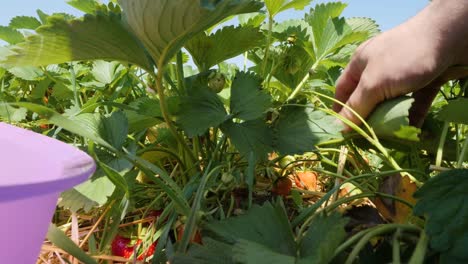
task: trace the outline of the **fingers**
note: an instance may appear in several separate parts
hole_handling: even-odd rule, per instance
[[[424,88],[414,92],[412,95],[415,101],[414,102],[409,110],[409,125],[414,126],[420,128],[423,124],[427,113],[431,105],[441,86],[445,82],[435,81]]]
[[[335,99],[339,100],[340,102],[345,103],[356,88],[358,84],[360,76],[356,78],[350,73],[355,70],[352,68],[352,64],[350,64],[343,72],[341,76],[339,78],[337,82],[335,95]],[[342,105],[338,104],[339,103],[334,103],[333,107],[333,111],[338,112],[342,109]]]
[[[346,102],[346,105],[352,109],[360,116],[365,119],[379,103],[383,101],[385,97],[379,89],[375,89],[365,78],[361,78],[357,86]],[[362,123],[360,119],[355,115],[347,107],[343,107],[339,113],[341,115],[345,118],[358,125]],[[365,72],[361,75],[365,76]]]

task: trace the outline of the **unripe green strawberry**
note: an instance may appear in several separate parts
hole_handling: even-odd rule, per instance
[[[212,72],[208,77],[208,87],[213,91],[217,93],[221,92],[223,89],[226,83],[226,81],[225,77],[222,73],[216,72]]]

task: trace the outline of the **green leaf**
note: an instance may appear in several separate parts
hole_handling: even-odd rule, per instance
[[[205,88],[199,88],[194,90],[192,94],[182,99],[180,110],[177,120],[181,127],[187,134],[190,138],[196,135],[201,135],[207,131],[211,127],[216,127],[226,120],[227,114],[222,102],[218,95],[207,87]]]
[[[119,111],[120,112],[113,112],[109,115],[103,116],[97,113],[92,114],[90,113],[85,113],[72,117],[71,119],[93,133],[97,134],[101,138],[110,144],[113,148],[117,149],[121,149],[124,144],[127,137],[128,131],[128,120],[123,112]]]
[[[401,126],[399,130],[394,132],[394,135],[398,138],[406,140],[415,141],[419,141],[419,136],[421,133],[421,129],[411,126]]]
[[[37,9],[36,12],[39,18],[43,24],[46,24],[47,22],[47,18],[50,16],[42,11],[43,10]]]
[[[130,28],[143,43],[149,53],[156,62],[160,63],[164,63],[171,59],[180,48],[192,37],[216,24],[226,18],[233,15],[258,11],[263,6],[260,2],[249,0],[216,1],[207,3],[202,1],[184,0],[172,1],[174,0],[118,0],[121,6],[125,15],[125,20]]]
[[[430,244],[433,249],[447,255],[451,258],[464,260],[464,262],[468,262],[468,253],[466,249],[468,246],[468,205],[466,201],[468,198],[468,169],[457,169],[443,172],[427,181],[419,190],[415,192],[414,197],[419,200],[413,209],[415,215],[425,216],[427,220],[425,229],[430,238]]]
[[[24,37],[23,36],[18,30],[8,27],[2,26],[0,26],[0,39],[5,41],[9,43],[10,44],[16,44],[21,42],[24,41]]]
[[[309,24],[312,28],[313,34],[313,39],[314,46],[320,45],[317,43],[321,43],[326,28],[330,20],[339,16],[347,5],[347,4],[339,2],[330,2],[332,3],[320,4],[316,5],[315,7],[310,10],[309,14],[306,14],[305,19]]]
[[[41,26],[41,22],[35,18],[34,17],[26,16],[17,16],[13,18],[12,18],[10,22],[9,27],[15,29],[27,29],[34,30],[40,26]]]
[[[117,149],[121,149],[125,142],[128,134],[128,121],[125,115],[121,110],[117,112],[113,112],[109,115],[102,118],[102,121],[99,127],[99,133],[103,139],[110,143],[114,147]]]
[[[280,9],[279,12],[280,12],[293,8],[296,10],[302,10],[312,2],[312,0],[291,0],[283,5]]]
[[[267,9],[270,16],[274,17],[280,10],[286,0],[265,0],[266,9]]]
[[[98,264],[93,258],[88,255],[81,249],[62,231],[53,224],[50,224],[49,229],[47,235],[47,239],[49,240],[57,246],[84,263],[91,264]]]
[[[266,124],[264,120],[260,119],[258,120],[254,120],[246,121],[242,123],[235,123],[231,121],[228,121],[222,124],[221,128],[223,132],[228,136],[232,143],[244,156],[248,157],[247,153],[253,152],[256,159],[264,160],[268,154],[273,150],[272,145],[273,141],[273,137],[271,129]]]
[[[277,14],[283,11],[293,8],[297,10],[301,10],[303,9],[308,5],[309,5],[312,0],[265,0],[265,4],[267,8],[269,15],[273,17]]]
[[[192,56],[195,63],[201,72],[208,70],[213,66],[230,58],[240,55],[246,51],[263,44],[263,35],[258,28],[250,27],[241,27],[227,26],[229,27],[224,27],[213,34],[207,35],[204,31],[198,34],[187,42],[185,46]]]
[[[62,16],[56,15],[48,18],[48,24],[40,27],[35,31],[39,34],[28,37],[26,42],[19,44],[12,49],[16,54],[10,56],[5,60],[0,63],[12,66],[39,66],[51,64],[56,64],[71,61],[103,59],[130,62],[138,65],[146,69],[151,69],[151,64],[141,45],[125,27],[121,22],[120,14],[106,13],[100,13],[93,15],[86,15],[82,20],[74,20],[68,21]]]
[[[119,62],[108,62],[100,60],[93,62],[93,65],[92,74],[97,81],[103,84],[109,84],[113,82],[120,74],[122,72],[123,68]]]
[[[178,253],[174,256],[172,263],[177,264],[211,264],[215,263],[230,264],[235,264],[232,258],[232,245],[218,241],[208,237],[203,237],[203,245],[195,244],[191,245],[190,249],[186,254]]]
[[[284,155],[301,154],[305,152],[309,152],[315,150],[315,145],[328,140],[341,138],[341,133],[342,127],[338,124],[333,116],[329,116],[320,111],[315,111],[309,106],[284,106],[280,112],[279,118],[274,126],[274,148]]]
[[[242,120],[253,120],[261,117],[271,106],[271,98],[269,94],[262,90],[262,80],[257,76],[252,73],[238,72],[232,81],[230,102],[231,114],[234,118],[238,118]]]
[[[374,111],[371,114],[367,120],[367,122],[374,130],[377,136],[381,137],[390,138],[395,138],[395,133],[402,133],[401,128],[409,125],[409,111],[414,101],[414,99],[408,96],[404,96],[389,100],[388,100],[378,105]]]
[[[278,253],[267,247],[261,244],[241,239],[233,246],[233,258],[235,263],[256,264],[295,264],[296,260],[295,256],[287,255]]]
[[[44,76],[43,72],[40,68],[32,66],[24,66],[20,67],[12,67],[7,70],[15,76],[20,78],[24,80],[33,81],[34,81]]]
[[[81,210],[88,212],[97,207],[102,206],[107,202],[109,197],[111,196],[115,189],[115,185],[109,178],[105,176],[95,178],[91,179],[71,189],[66,191],[61,194],[61,199],[58,205],[74,212]]]
[[[285,211],[283,207],[277,203],[273,205],[267,202],[261,206],[255,204],[246,214],[241,216],[228,218],[224,220],[215,222],[211,222],[207,224],[206,228],[227,242],[235,244],[241,240],[253,242],[263,246],[279,254],[294,256],[296,255],[296,245],[292,231]]]
[[[238,16],[239,21],[240,25],[244,26],[259,27],[260,27],[263,22],[265,21],[266,15],[262,13],[252,13],[248,14],[242,14]]]
[[[26,119],[27,115],[27,109],[23,108],[16,108],[11,106],[7,104],[0,104],[0,117],[4,120],[11,122],[20,122]]]
[[[329,19],[321,35],[321,38],[317,40],[315,49],[315,52],[317,56],[317,59],[322,59],[329,55],[333,53],[338,49],[346,45],[366,40],[369,35],[365,32],[352,32],[351,28],[346,24],[345,18],[335,18],[333,19]]]
[[[326,216],[321,214],[315,217],[313,221],[311,222],[309,227],[302,240],[300,247],[300,253],[302,260],[298,263],[311,264],[325,264],[330,263],[334,256],[335,250],[344,240],[346,238],[347,234],[345,230],[345,225],[349,222],[336,212]]]
[[[67,3],[68,4],[73,7],[79,10],[89,14],[94,13],[98,4],[99,3],[94,0],[68,0]]]
[[[128,195],[129,195],[129,187],[124,177],[124,173],[118,171],[113,168],[102,162],[98,161],[99,166],[111,182],[122,192]]]
[[[466,112],[468,109],[468,98],[456,98],[458,99],[448,101],[448,104],[443,106],[442,108],[437,115],[437,119],[444,121],[457,123],[462,124],[468,124],[468,114],[467,116]]]
[[[375,20],[369,18],[359,17],[355,17],[351,18],[346,18],[346,23],[350,26],[353,32],[368,32],[370,37],[377,35],[380,31],[379,26],[377,25]]]
[[[13,103],[10,105],[17,105],[15,106],[23,107],[38,114],[53,124],[63,128],[75,134],[89,139],[111,150],[115,150],[110,144],[100,137],[96,130],[94,131],[85,126],[74,121],[62,115],[47,107],[36,104],[24,102],[19,102],[17,103]],[[2,107],[1,103],[0,107]]]

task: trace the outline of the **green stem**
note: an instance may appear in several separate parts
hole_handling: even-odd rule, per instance
[[[297,86],[290,95],[287,99],[286,101],[290,101],[291,100],[295,97],[305,84],[308,80],[310,77],[310,73],[307,73],[306,75]]]
[[[410,225],[394,224],[384,224],[386,225],[381,225],[374,228],[363,236],[356,245],[348,257],[345,263],[346,264],[350,264],[354,263],[355,260],[359,253],[365,246],[369,241],[372,238],[376,236],[389,233],[395,230],[395,229],[399,229],[402,231],[420,231],[420,229],[415,226]]]
[[[76,82],[76,75],[73,66],[73,64],[70,64],[71,82],[73,90],[74,96],[74,101],[76,106],[80,106],[78,96],[78,94]]]
[[[401,233],[401,229],[398,228],[393,237],[392,244],[392,263],[395,264],[401,264],[400,250],[400,246],[399,239]]]
[[[200,209],[203,196],[206,185],[211,176],[218,173],[219,169],[225,165],[221,165],[211,169],[211,161],[210,161],[202,178],[197,190],[191,210],[190,214],[188,218],[182,238],[180,243],[180,247],[178,248],[178,252],[186,252],[191,238],[194,231],[196,227],[196,223],[199,217],[198,213]]]
[[[424,230],[421,230],[421,234],[415,249],[408,263],[409,264],[420,264],[424,263],[424,261],[427,249],[429,243],[429,239]]]
[[[182,95],[186,95],[187,93],[185,86],[184,72],[183,69],[183,60],[182,51],[179,51],[177,54],[176,59],[177,75],[179,91],[180,91]]]
[[[264,57],[263,59],[263,63],[262,76],[265,76],[268,63],[268,59],[269,55],[271,42],[272,38],[272,30],[273,24],[274,22],[273,17],[270,13],[269,15],[268,24],[268,29],[267,40],[266,44]]]
[[[457,163],[457,168],[461,168],[463,164],[464,159],[466,154],[466,152],[468,148],[468,134],[466,134],[462,149],[461,148],[459,159]]]
[[[442,163],[443,155],[443,150],[449,127],[449,123],[447,120],[444,124],[438,146],[437,151],[435,165],[440,167]]]
[[[192,152],[192,151],[183,138],[178,132],[173,123],[169,115],[167,103],[165,99],[164,88],[162,83],[162,79],[164,74],[164,66],[159,64],[158,69],[158,74],[155,76],[152,72],[153,77],[155,77],[156,81],[156,88],[160,102],[160,106],[162,115],[168,127],[173,135],[179,143],[184,149],[187,154],[190,157],[192,164],[196,162],[196,158]],[[187,164],[187,167],[191,167],[190,164]]]

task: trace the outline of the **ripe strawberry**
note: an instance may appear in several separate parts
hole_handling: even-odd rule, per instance
[[[155,249],[157,245],[158,241],[154,241],[146,250],[146,251],[138,256],[137,260],[143,260],[153,255],[155,251]],[[141,243],[141,240],[140,241]]]
[[[116,236],[112,242],[111,247],[112,253],[113,255],[122,257],[126,258],[130,258],[133,254],[135,247],[135,245],[131,246],[130,244],[132,239],[117,235]],[[137,240],[136,244],[139,244]],[[141,240],[138,241],[141,243]]]
[[[272,189],[272,192],[277,195],[285,196],[289,195],[290,192],[292,187],[292,181],[287,177],[282,177],[278,179],[277,179]]]
[[[137,240],[134,245],[131,245],[132,240],[129,238],[118,235],[116,235],[116,236],[112,242],[111,247],[112,253],[113,255],[123,257],[128,259],[132,257],[136,248],[140,247],[142,240],[140,239]],[[146,251],[141,254],[137,257],[137,260],[144,260],[144,259],[153,255],[158,242],[159,241],[154,241],[146,250]]]

